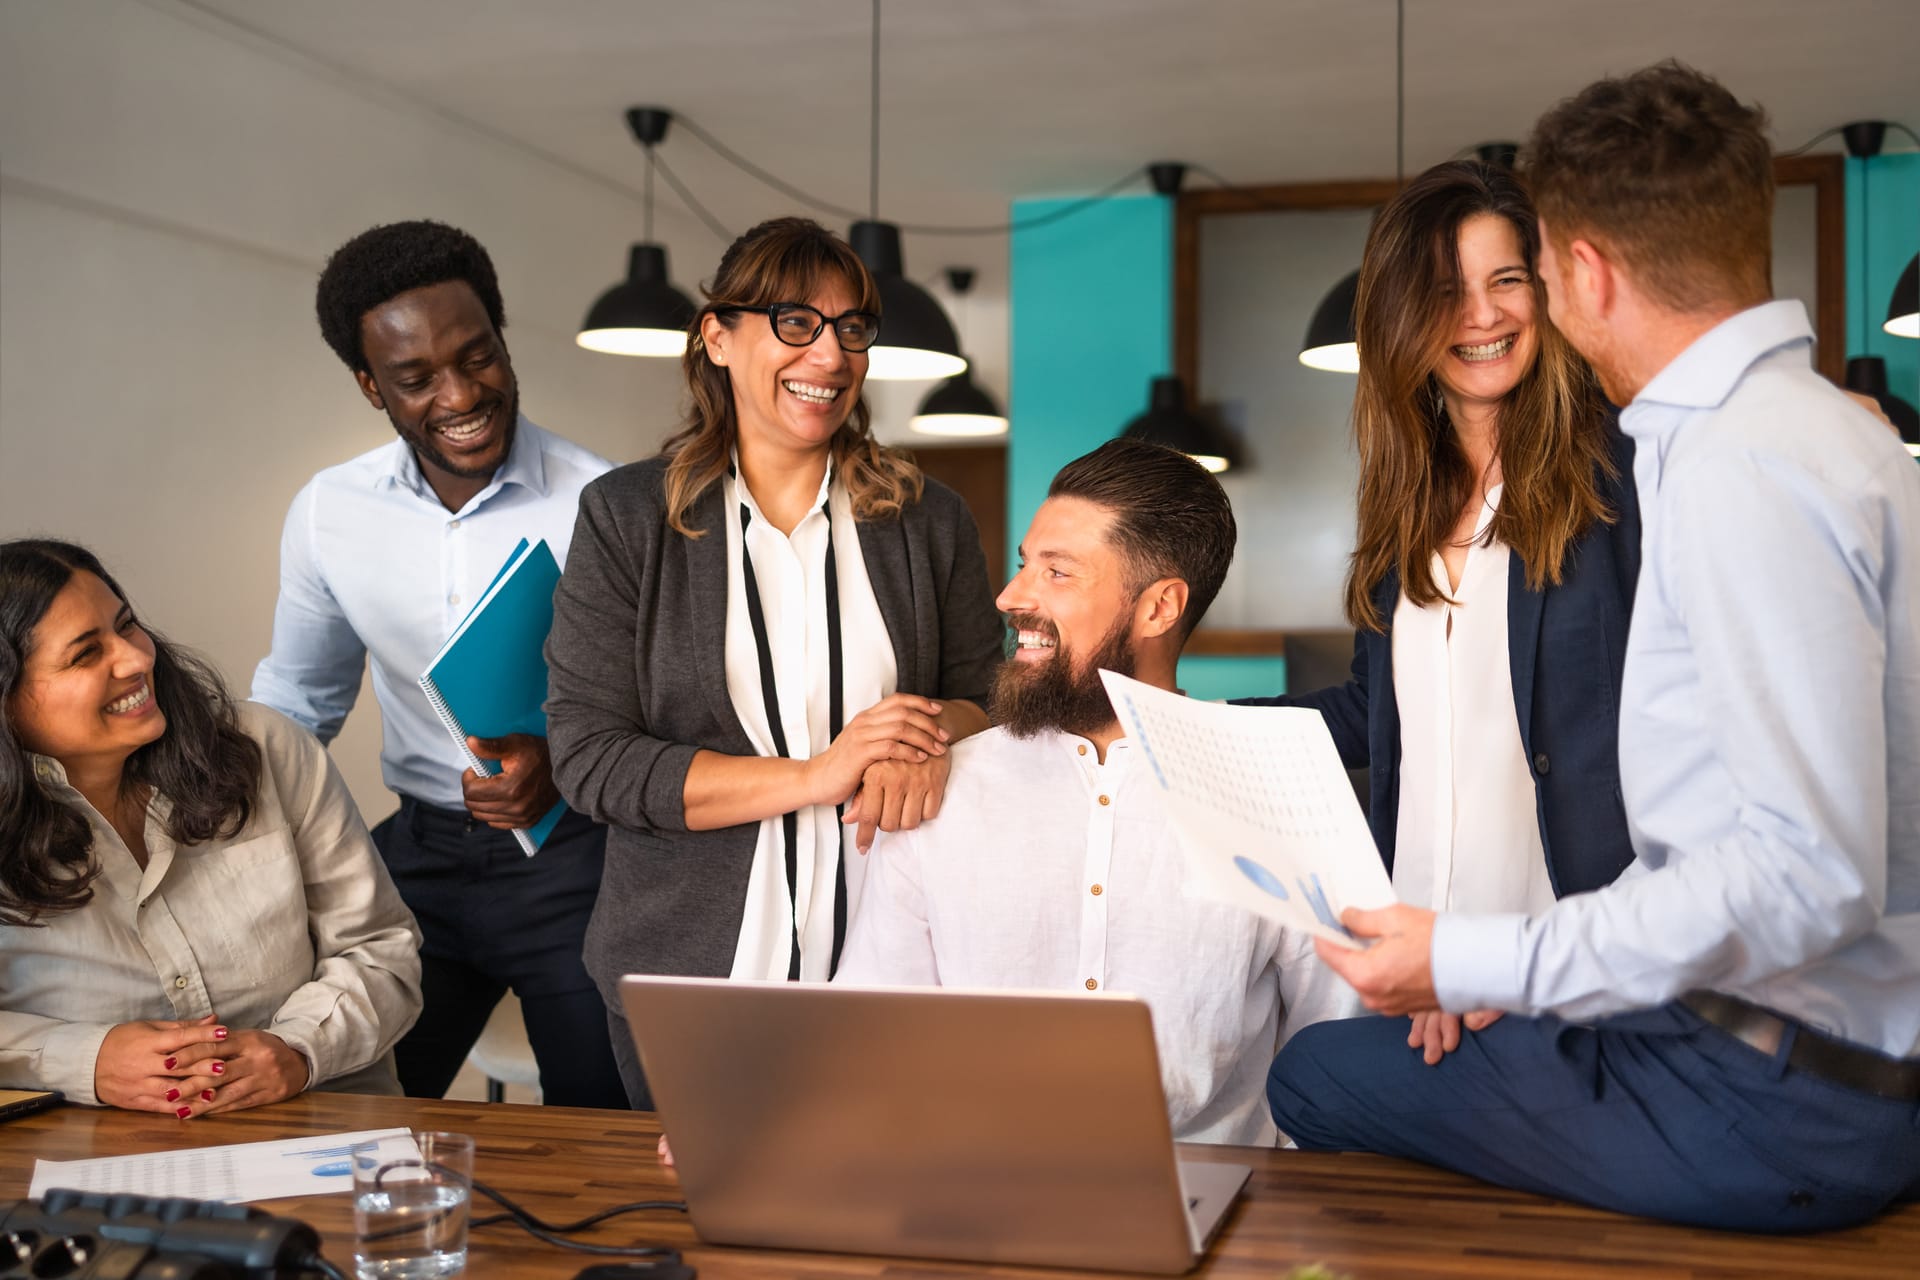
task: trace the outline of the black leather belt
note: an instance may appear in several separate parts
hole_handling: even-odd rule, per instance
[[[1786,1061],[1789,1067],[1844,1087],[1889,1099],[1920,1100],[1920,1059],[1899,1059],[1825,1035],[1739,999],[1718,993],[1701,991],[1682,996],[1680,1003],[1703,1019],[1765,1055],[1775,1056],[1789,1026],[1796,1030]]]

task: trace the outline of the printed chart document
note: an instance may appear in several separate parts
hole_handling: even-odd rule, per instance
[[[63,1161],[36,1160],[28,1197],[37,1199],[53,1188],[233,1202],[248,1202],[353,1190],[349,1149],[354,1143],[378,1141],[393,1148],[392,1159],[420,1159],[408,1128],[394,1128],[284,1140],[164,1151],[148,1154]]]
[[[1147,759],[1164,797],[1187,859],[1187,885],[1196,895],[1230,903],[1351,948],[1359,945],[1338,922],[1345,907],[1378,908],[1396,902],[1388,876],[1321,714],[1310,709],[1238,707],[1190,699],[1105,670],[1101,675],[1122,726]]]

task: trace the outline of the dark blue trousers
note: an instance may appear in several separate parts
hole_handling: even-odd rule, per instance
[[[582,962],[583,939],[601,879],[606,830],[577,813],[568,811],[537,855],[527,858],[510,833],[469,822],[467,815],[401,797],[401,809],[371,833],[403,899],[413,911],[422,930],[423,1006],[420,1019],[395,1048],[396,1066],[404,1093],[417,1097],[443,1097],[506,989],[519,997],[546,1104],[626,1109],[627,1101],[611,1048],[604,1005]]]
[[[1271,1066],[1267,1094],[1277,1126],[1303,1149],[1374,1151],[1445,1167],[1494,1183],[1631,1214],[1717,1228],[1764,1232],[1820,1231],[1864,1222],[1898,1199],[1920,1196],[1920,1105],[1843,1088],[1783,1065],[1791,1039],[1770,1059],[1680,1005],[1583,1025],[1509,1015],[1480,1033],[1463,1032],[1460,1048],[1432,1067],[1408,1044],[1405,1018],[1370,1017],[1308,1026],[1291,1039]]]

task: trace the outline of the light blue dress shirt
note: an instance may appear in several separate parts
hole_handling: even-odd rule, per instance
[[[1750,308],[1707,332],[1657,375],[1622,414],[1621,427],[1635,439],[1644,553],[1626,657],[1619,738],[1623,796],[1637,859],[1612,887],[1565,899],[1540,915],[1441,915],[1432,943],[1434,982],[1444,1009],[1492,1008],[1584,1020],[1659,1004],[1696,988],[1723,991],[1849,1041],[1901,1057],[1920,1055],[1920,471],[1894,435],[1810,369],[1811,331],[1798,301]]]
[[[426,480],[410,447],[400,439],[316,475],[290,505],[281,543],[281,588],[275,612],[271,652],[256,669],[251,697],[286,714],[328,743],[336,736],[354,704],[368,657],[383,723],[382,768],[389,789],[446,809],[464,808],[460,779],[467,763],[423,695],[416,680],[521,540],[544,539],[564,567],[582,488],[613,464],[532,424],[522,415],[509,456],[486,487],[457,512],[447,511]]]

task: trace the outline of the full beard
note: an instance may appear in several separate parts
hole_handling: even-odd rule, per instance
[[[1129,643],[1130,613],[1123,612],[1081,669],[1076,673],[1070,652],[1057,647],[1051,657],[1042,663],[1029,665],[1011,661],[1002,664],[996,676],[991,698],[994,720],[1016,738],[1030,738],[1047,731],[1086,736],[1114,726],[1117,718],[1099,673],[1103,668],[1130,677],[1135,669],[1135,656]]]

